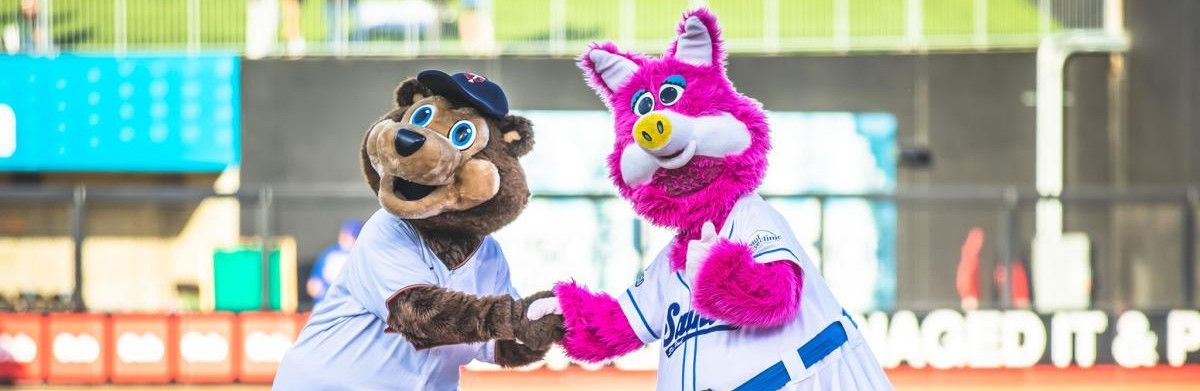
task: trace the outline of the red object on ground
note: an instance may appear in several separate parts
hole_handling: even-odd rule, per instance
[[[0,313],[0,384],[32,382],[40,382],[44,380],[44,368],[48,355],[44,342],[45,324],[43,315],[35,313]]]
[[[140,383],[169,383],[175,376],[175,361],[178,355],[174,326],[174,318],[168,315],[156,314],[112,314],[111,319],[112,347],[110,357],[112,365],[111,379],[113,383],[121,384]]]
[[[239,315],[240,319],[242,358],[238,380],[244,383],[272,383],[278,365],[284,354],[290,347],[298,334],[299,327],[294,315],[272,312],[247,312]]]
[[[237,317],[231,313],[220,312],[207,314],[181,314],[176,319],[176,337],[172,344],[176,346],[178,358],[175,374],[176,381],[182,383],[208,383],[227,384],[235,381],[240,358],[239,344],[235,343],[239,338]]]
[[[85,313],[54,313],[46,316],[46,332],[41,349],[47,353],[46,382],[58,384],[102,384],[108,380],[111,369],[110,353],[111,347],[109,332],[109,318],[107,314]]]

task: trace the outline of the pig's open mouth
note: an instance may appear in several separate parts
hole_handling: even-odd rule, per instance
[[[704,156],[694,157],[687,165],[676,169],[658,169],[652,177],[651,184],[661,189],[671,196],[682,196],[694,193],[704,188],[722,175],[726,167],[723,160]]]

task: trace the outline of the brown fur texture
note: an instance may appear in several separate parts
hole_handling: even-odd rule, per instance
[[[463,263],[481,242],[483,237],[498,230],[515,219],[527,204],[529,193],[524,173],[517,159],[531,150],[533,143],[532,122],[522,117],[510,115],[500,119],[481,117],[471,119],[486,122],[489,135],[487,145],[473,154],[474,159],[487,161],[496,168],[501,185],[492,197],[471,208],[463,210],[449,210],[424,218],[406,220],[420,232],[426,244],[452,269]],[[396,93],[397,107],[381,118],[376,124],[386,121],[397,123],[407,123],[410,106],[425,99],[430,98],[432,94],[414,79],[408,79],[399,86]],[[368,150],[375,125],[364,139],[360,155],[364,174],[373,193],[382,197],[394,195],[380,194],[391,190],[380,184],[385,180],[375,168]],[[466,108],[470,113],[474,113],[474,109]],[[453,102],[449,102],[453,111]]]
[[[533,144],[532,123],[523,117],[487,118],[474,109],[433,94],[414,79],[408,79],[397,88],[395,96],[397,106],[374,124],[364,138],[360,154],[363,171],[369,185],[385,209],[409,223],[419,232],[422,240],[450,270],[467,262],[484,238],[514,220],[528,203],[529,191],[518,158],[529,152]],[[521,366],[540,359],[551,345],[563,337],[562,316],[552,314],[531,322],[525,315],[529,302],[554,295],[548,290],[519,300],[506,295],[478,296],[431,286],[419,286],[400,292],[388,302],[388,329],[400,333],[417,349],[453,344],[497,340],[495,362],[504,366]],[[472,121],[479,133],[470,147],[460,151],[448,143],[447,134],[455,123],[462,120]],[[397,153],[393,144],[396,132],[403,129],[425,136],[425,143],[406,157]],[[434,117],[426,126],[414,126],[410,120],[415,108],[428,104],[436,108]],[[436,188],[423,197],[409,199],[395,186],[409,186],[413,183]]]
[[[516,340],[533,350],[544,351],[563,336],[562,315],[548,315],[536,321],[530,321],[525,314],[529,304],[538,299],[553,296],[551,292],[545,291],[517,300],[508,295],[476,296],[439,287],[428,286],[409,289],[398,294],[389,304],[388,328],[401,334],[419,350],[443,345],[480,342],[491,340]]]

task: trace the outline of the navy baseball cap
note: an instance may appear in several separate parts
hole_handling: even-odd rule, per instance
[[[497,84],[480,75],[469,72],[462,72],[451,75],[437,70],[426,70],[418,73],[417,80],[435,94],[443,96],[458,104],[465,104],[475,108],[487,117],[502,118],[508,114],[508,103],[502,88]]]

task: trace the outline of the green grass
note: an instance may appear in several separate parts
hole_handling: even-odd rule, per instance
[[[689,0],[639,0],[635,2],[633,32],[623,32],[619,23],[620,2],[616,0],[564,0],[567,18],[565,36],[569,42],[631,37],[638,42],[666,42],[672,37],[680,15],[689,5]],[[750,42],[764,38],[766,18],[775,17],[778,21],[780,39],[826,39],[834,36],[835,0],[779,0],[778,14],[768,15],[761,1],[729,0],[708,0],[708,5],[720,16],[726,40]],[[115,38],[113,0],[52,0],[55,43],[62,49],[104,50],[112,47]],[[184,48],[187,41],[187,0],[126,0],[128,5],[127,34],[129,49]],[[551,0],[494,0],[496,41],[501,44],[544,41],[551,37]],[[201,0],[199,39],[203,48],[240,48],[245,43],[246,0]],[[849,0],[849,34],[852,39],[864,37],[904,37],[906,28],[906,0]],[[925,36],[969,36],[975,33],[974,0],[923,0],[923,29]],[[987,10],[987,34],[992,35],[1029,35],[1038,33],[1038,14],[1034,0],[989,0]],[[303,1],[301,25],[304,36],[310,41],[326,42],[326,8],[323,0]],[[0,0],[0,25],[15,21],[20,0]],[[458,8],[458,1],[448,1],[448,7]],[[446,36],[453,37],[453,28],[449,25]]]

